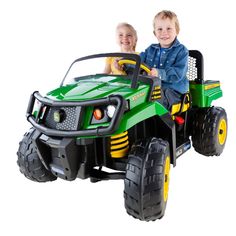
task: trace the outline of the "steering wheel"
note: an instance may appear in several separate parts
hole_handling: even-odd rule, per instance
[[[129,59],[122,59],[118,61],[119,66],[123,66],[124,67],[124,71],[128,74],[128,69],[129,69],[131,68],[127,66],[130,65],[136,65],[136,61]],[[141,65],[140,63],[140,74],[147,75],[150,73],[151,69],[146,65],[142,63]],[[134,70],[133,67],[132,69]]]

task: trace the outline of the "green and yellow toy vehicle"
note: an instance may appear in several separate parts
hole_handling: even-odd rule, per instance
[[[60,86],[43,97],[38,92],[34,92],[30,98],[27,110],[27,120],[34,126],[24,136],[17,153],[20,170],[30,180],[41,182],[53,181],[59,178],[70,181],[79,178],[83,179],[90,178],[91,182],[112,179],[124,179],[124,198],[126,211],[134,217],[146,221],[160,219],[164,214],[168,198],[169,178],[171,164],[176,167],[177,158],[191,148],[191,143],[197,152],[206,156],[220,155],[224,148],[227,136],[227,117],[224,108],[211,106],[212,101],[221,97],[222,93],[219,81],[203,80],[203,57],[199,51],[189,51],[189,68],[188,75],[190,86],[190,92],[183,95],[181,103],[173,105],[170,112],[162,104],[161,79],[148,76],[148,68],[140,63],[140,57],[135,54],[113,53],[93,55],[78,59],[73,62]],[[120,62],[126,70],[126,75],[105,74],[101,73],[106,57],[116,57],[123,58]],[[93,62],[97,59],[103,65]]]

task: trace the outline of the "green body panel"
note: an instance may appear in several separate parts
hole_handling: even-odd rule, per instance
[[[129,129],[140,122],[149,118],[156,115],[161,116],[169,112],[168,111],[168,110],[159,103],[157,102],[152,102],[150,103],[146,103],[133,109],[132,111],[125,113],[123,118],[120,124],[119,129],[113,134],[118,134],[123,132]]]
[[[130,87],[131,80],[118,76],[100,75],[96,75],[81,80],[74,84],[70,84],[65,86],[60,87],[48,93],[47,96],[50,99],[58,101],[84,101],[98,99],[107,97],[111,95],[120,95],[125,98],[129,105],[130,110],[125,113],[121,120],[119,128],[114,134],[117,134],[127,130],[136,124],[144,120],[156,115],[160,116],[168,112],[162,105],[157,102],[147,102],[150,88],[150,85],[140,82],[138,88],[134,89]],[[109,126],[109,123],[91,124],[92,113],[94,108],[90,106],[86,106],[85,110],[81,128],[84,130],[92,129],[103,126],[104,127]]]
[[[202,107],[210,107],[213,100],[215,100],[221,97],[222,97],[223,94],[218,81],[215,82],[213,81],[212,80],[210,84],[206,82],[207,83],[203,84],[190,83],[190,91],[192,98],[192,104],[193,106]],[[212,88],[208,89],[207,90],[207,86],[210,86],[213,85]],[[219,85],[214,87],[214,83],[215,84]]]
[[[126,99],[134,95],[139,91],[143,90],[145,87],[147,92],[150,86],[142,84],[136,89],[129,88],[131,81],[118,76],[95,75],[94,77],[91,76],[86,79],[83,79],[74,84],[64,86],[56,89],[48,93],[47,97],[54,100],[69,101],[82,101],[98,99],[107,97],[114,94],[123,96]]]
[[[140,122],[145,120],[151,117],[156,115],[161,116],[169,112],[168,111],[168,110],[159,103],[155,102],[151,102],[149,103],[144,103],[141,107],[141,105],[126,113],[125,113],[119,126],[119,129],[115,131],[112,135],[120,134],[121,133],[129,129]],[[85,129],[89,129],[96,128],[99,126],[104,126],[104,127],[109,125],[109,123],[102,123],[104,124],[94,125],[89,125],[82,127]],[[85,136],[87,137],[80,136],[82,137],[77,137],[78,139],[83,138],[96,138],[96,136]]]

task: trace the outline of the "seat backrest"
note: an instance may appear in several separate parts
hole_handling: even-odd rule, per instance
[[[194,50],[189,50],[188,67],[187,77],[190,81],[194,81],[199,84],[203,84],[204,80],[204,67],[203,56],[200,51]]]

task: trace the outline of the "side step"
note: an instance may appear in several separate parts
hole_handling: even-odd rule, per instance
[[[183,154],[188,150],[191,148],[191,144],[190,140],[188,140],[176,148],[176,158],[177,158]]]

